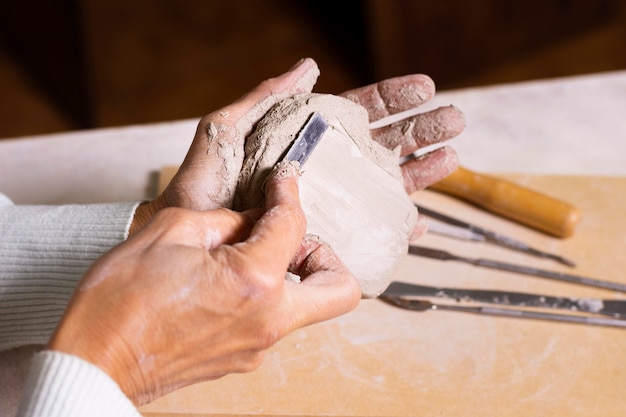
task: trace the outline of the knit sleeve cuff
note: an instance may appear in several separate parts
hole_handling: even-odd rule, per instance
[[[18,413],[19,417],[43,416],[56,417],[90,416],[95,417],[140,417],[139,413],[133,404],[124,394],[114,380],[104,372],[94,365],[75,356],[53,351],[44,351],[37,354],[34,358]]]

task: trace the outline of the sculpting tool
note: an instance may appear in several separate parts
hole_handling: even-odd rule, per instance
[[[487,210],[512,220],[554,236],[563,238],[571,236],[581,219],[581,213],[579,209],[567,203],[549,196],[511,182],[498,178],[474,172],[460,166],[456,171],[442,180],[430,186],[430,189],[452,195],[470,202]]]
[[[543,308],[558,309],[604,315],[621,319],[626,319],[626,300],[621,300],[590,298],[576,298],[558,297],[538,294],[510,291],[479,289],[437,287],[394,281],[389,286],[382,295],[390,297],[433,297],[452,300],[459,302],[482,303],[510,306]]]
[[[298,162],[301,168],[302,167],[323,136],[327,129],[328,125],[322,116],[315,111],[310,117],[298,134],[297,137],[287,152],[283,160],[288,161]]]
[[[534,248],[520,241],[466,222],[427,208],[421,205],[416,204],[418,212],[432,218],[464,230],[469,233],[454,233],[454,230],[438,227],[437,223],[429,224],[429,229],[436,233],[442,234],[468,240],[479,241],[486,241],[492,243],[538,257],[550,259],[571,267],[575,266],[575,263],[561,256],[545,252]]]
[[[487,259],[462,257],[443,250],[413,245],[409,245],[409,253],[413,255],[421,256],[445,261],[450,260],[463,262],[477,266],[534,276],[586,286],[622,292],[626,293],[626,284],[624,284],[557,272],[544,270],[536,268]]]
[[[400,297],[382,295],[379,298],[395,306],[413,311],[444,310],[486,315],[505,317],[531,319],[591,325],[626,328],[626,320],[615,319],[602,317],[595,317],[575,315],[538,312],[521,309],[496,308],[479,306],[475,307],[450,305],[444,304],[437,304],[424,300],[407,299]]]

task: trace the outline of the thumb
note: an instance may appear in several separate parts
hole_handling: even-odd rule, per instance
[[[244,150],[245,140],[256,124],[275,103],[292,95],[311,91],[320,72],[315,61],[307,58],[302,60],[285,73],[262,82],[249,92],[233,103],[203,117],[199,122],[194,139],[180,168],[162,195],[157,200],[159,204],[157,209],[169,206],[176,206],[198,210],[206,210],[221,207],[232,207],[235,192],[239,175],[244,158]]]

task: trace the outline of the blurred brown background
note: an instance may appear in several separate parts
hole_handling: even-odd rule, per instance
[[[0,138],[88,128],[163,121],[197,117],[231,102],[262,79],[281,73],[305,55],[315,58],[323,71],[315,91],[335,93],[384,78],[420,71],[433,77],[440,90],[533,79],[626,69],[626,0],[363,0],[313,0],[218,1],[202,0],[75,0],[35,1],[5,0],[0,7]]]

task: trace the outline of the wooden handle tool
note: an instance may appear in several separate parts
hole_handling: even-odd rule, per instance
[[[456,171],[444,179],[430,186],[430,189],[457,197],[470,202],[496,214],[557,237],[563,238],[571,236],[574,232],[581,219],[581,213],[579,209],[565,202],[506,180],[474,172],[460,166]]]

